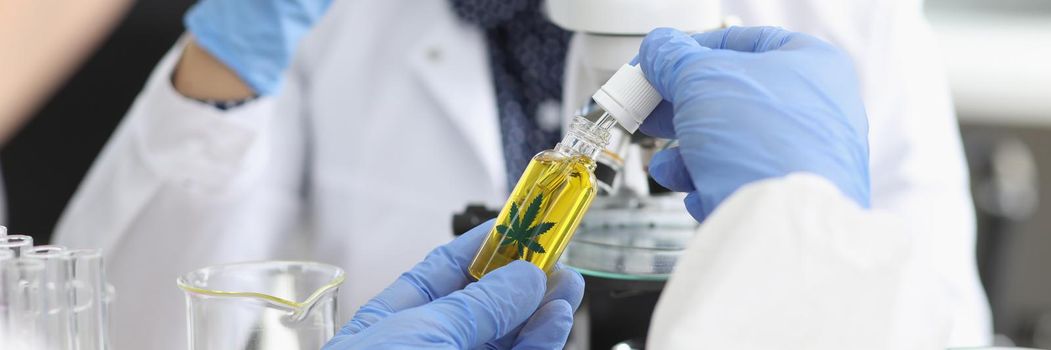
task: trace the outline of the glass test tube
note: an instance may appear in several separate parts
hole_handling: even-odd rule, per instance
[[[0,319],[5,321],[4,329],[0,330],[6,334],[3,338],[3,345],[16,349],[44,349],[44,340],[48,334],[40,326],[40,320],[44,313],[43,283],[45,274],[45,263],[36,259],[20,258],[0,259],[0,305],[4,306],[0,311]]]
[[[16,257],[21,256],[23,251],[33,247],[33,241],[32,237],[23,235],[0,235],[0,249],[9,249],[13,251]]]
[[[13,298],[9,296],[9,291],[2,282],[3,279],[6,275],[2,267],[15,257],[14,253],[12,250],[4,248],[0,248],[0,339],[7,339],[11,331],[8,322],[10,309],[9,304],[13,302]]]
[[[68,255],[72,263],[72,278],[71,282],[72,304],[72,330],[73,342],[77,345],[76,350],[104,350],[107,343],[107,315],[102,257],[101,251],[92,249],[69,250]]]
[[[43,308],[38,320],[38,327],[47,335],[44,339],[43,349],[73,349],[72,322],[72,309],[73,305],[71,289],[72,269],[72,262],[68,251],[64,247],[44,245],[31,248],[24,250],[22,255],[27,259],[41,261],[44,265],[44,270],[41,288],[43,303]]]

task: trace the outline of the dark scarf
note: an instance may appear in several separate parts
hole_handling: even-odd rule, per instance
[[[541,0],[450,0],[452,7],[461,20],[478,26],[485,31],[496,93],[509,190],[513,188],[532,156],[538,152],[553,147],[560,139],[560,130],[542,130],[537,123],[537,108],[544,102],[560,107],[565,56],[571,33],[560,28],[547,20],[540,11]]]

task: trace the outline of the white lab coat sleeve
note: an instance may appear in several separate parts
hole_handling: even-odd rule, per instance
[[[98,158],[64,212],[55,234],[57,242],[73,247],[97,247],[114,251],[130,232],[141,237],[171,235],[186,237],[186,233],[208,230],[217,235],[239,223],[237,218],[246,218],[245,210],[257,210],[258,206],[243,203],[259,198],[259,192],[265,192],[265,167],[274,163],[269,133],[276,113],[276,97],[263,97],[227,111],[180,95],[172,86],[170,77],[185,45],[185,39],[179,41],[154,70],[146,85]],[[253,225],[242,230],[270,227],[275,230],[283,228],[268,221],[285,220],[287,216],[258,214],[253,216]],[[125,247],[131,250],[144,247]]]
[[[745,186],[730,197],[703,223],[675,269],[655,310],[647,346],[656,349],[927,349],[944,348],[953,322],[923,240],[914,239],[892,215],[862,209],[823,178],[810,174],[796,173],[783,178],[765,180]]]
[[[157,344],[165,344],[166,349],[186,349],[185,337],[178,329],[185,324],[182,292],[174,285],[175,277],[204,266],[230,262],[285,258],[303,258],[295,253],[308,243],[308,230],[302,226],[304,164],[305,160],[303,126],[306,119],[300,104],[306,74],[293,67],[287,75],[281,92],[226,111],[182,96],[173,87],[169,79],[185,44],[180,41],[161,61],[67,207],[56,230],[57,243],[76,248],[102,248],[108,280],[117,289],[116,300],[110,307],[111,328],[115,329],[112,348],[123,349],[157,348]],[[151,317],[143,317],[143,310],[149,310]]]

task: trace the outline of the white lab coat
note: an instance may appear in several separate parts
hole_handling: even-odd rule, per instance
[[[494,95],[483,32],[457,20],[445,1],[335,1],[328,14],[299,49],[281,93],[225,112],[177,94],[169,79],[182,48],[181,42],[163,59],[69,205],[55,233],[59,244],[104,248],[109,277],[119,293],[111,313],[115,349],[184,349],[183,303],[175,276],[201,266],[233,261],[285,258],[311,259],[344,267],[349,277],[340,294],[344,318],[436,246],[451,239],[450,216],[471,201],[500,206],[507,192]],[[774,24],[819,35],[843,46],[857,61],[871,120],[873,206],[903,216],[911,233],[931,241],[942,280],[938,292],[956,305],[960,344],[986,342],[989,330],[987,310],[973,264],[973,216],[961,148],[944,81],[932,53],[929,33],[921,22],[918,1],[846,3],[813,0],[787,1],[782,7],[756,1],[726,1],[725,12],[740,15],[746,24]]]
[[[647,340],[649,348],[666,350],[691,349],[799,349],[822,350],[861,349],[944,349],[952,326],[953,301],[945,298],[932,263],[929,241],[911,234],[892,213],[863,210],[825,179],[811,174],[800,173],[750,184],[733,194],[707,219],[682,256],[657,305]]]

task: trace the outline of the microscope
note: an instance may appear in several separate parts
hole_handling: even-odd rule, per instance
[[[656,151],[674,145],[674,141],[657,139],[637,133],[633,134],[615,127],[609,147],[598,156],[595,176],[599,183],[599,191],[561,260],[563,264],[580,272],[586,279],[585,299],[575,317],[574,327],[566,348],[575,350],[594,349],[642,349],[656,302],[681,253],[692,238],[698,224],[687,212],[682,201],[685,195],[667,190],[652,180],[647,173],[648,162]],[[573,116],[583,116],[593,121],[598,118],[591,96],[624,64],[635,56],[645,35],[657,27],[670,27],[689,32],[699,32],[718,28],[727,24],[717,0],[546,0],[544,10],[553,23],[575,33],[570,43],[566,62],[562,100],[565,130]],[[497,215],[497,211],[473,204],[453,219],[454,232],[462,232]]]

